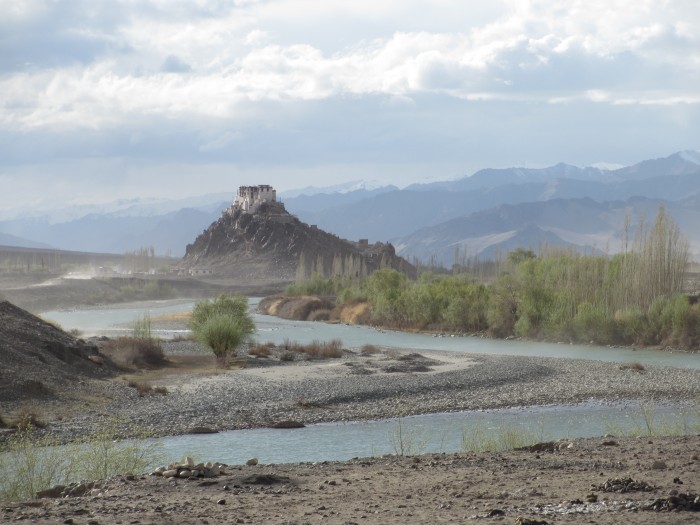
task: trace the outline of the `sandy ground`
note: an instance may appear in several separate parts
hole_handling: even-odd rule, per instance
[[[97,484],[86,496],[34,501],[0,506],[0,521],[13,522],[90,524],[157,524],[168,523],[203,524],[236,523],[271,524],[407,524],[466,523],[643,525],[700,523],[700,512],[649,510],[654,503],[658,509],[678,501],[693,502],[700,484],[700,437],[668,439],[593,439],[564,442],[547,450],[528,450],[499,453],[434,454],[412,457],[393,456],[311,464],[239,466],[228,468],[223,476],[213,479],[170,479],[152,476],[130,478],[120,477]]]
[[[345,376],[350,376],[353,372],[342,362],[319,362],[311,361],[302,365],[298,364],[292,367],[247,368],[238,371],[238,375],[258,377],[277,382],[290,382],[311,379]],[[464,370],[475,365],[475,361],[464,355],[449,355],[445,353],[433,353],[424,351],[421,353],[429,358],[439,356],[439,365],[426,372],[420,372],[427,375]],[[365,363],[385,359],[385,355],[364,356]],[[227,380],[225,377],[218,380]]]

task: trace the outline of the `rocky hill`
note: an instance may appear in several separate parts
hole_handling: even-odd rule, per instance
[[[266,202],[254,213],[248,213],[238,210],[226,212],[197,237],[194,243],[187,246],[186,254],[180,266],[182,270],[195,274],[211,274],[246,279],[267,279],[290,280],[294,279],[300,266],[302,272],[308,275],[315,272],[330,275],[336,273],[356,275],[370,273],[382,267],[388,266],[411,275],[415,275],[415,268],[396,254],[393,245],[386,243],[351,242],[302,222],[295,216],[287,212],[283,204],[279,202]]]
[[[114,371],[109,362],[99,355],[96,347],[77,339],[53,325],[6,301],[0,301],[0,404],[21,402],[29,399],[48,400],[63,397],[68,393],[76,391],[89,378],[104,378],[114,375]]]

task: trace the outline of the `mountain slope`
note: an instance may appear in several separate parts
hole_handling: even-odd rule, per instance
[[[51,248],[48,244],[41,243],[13,235],[0,232],[0,246],[6,246],[28,248]]]
[[[0,354],[2,361],[0,368],[0,402],[15,402],[33,398],[46,400],[80,389],[87,378],[106,377],[113,375],[114,371],[105,360],[97,357],[98,353],[97,348],[73,337],[59,329],[9,302],[0,300]]]
[[[230,210],[207,228],[187,249],[180,268],[184,271],[210,273],[245,279],[261,279],[290,280],[295,278],[301,260],[309,274],[311,270],[330,275],[334,265],[343,265],[343,272],[367,273],[386,265],[411,274],[416,272],[408,263],[396,255],[392,245],[378,243],[373,245],[351,242],[304,223],[287,212],[283,204],[278,202],[264,202],[256,213],[245,213],[240,210]]]
[[[666,174],[641,180],[612,180],[607,182],[573,179],[555,179],[544,182],[522,182],[493,187],[482,187],[466,191],[452,191],[429,190],[415,191],[401,190],[384,193],[365,199],[315,212],[297,209],[290,202],[290,211],[298,214],[301,219],[345,237],[365,237],[371,240],[382,239],[394,239],[406,236],[419,229],[472,213],[486,210],[504,204],[514,204],[562,199],[590,198],[600,202],[641,197],[673,201],[700,194],[700,165],[694,168],[688,167],[685,174],[673,175]]]
[[[625,201],[597,202],[591,199],[560,199],[501,206],[447,221],[441,224],[419,230],[396,241],[397,253],[408,258],[417,257],[424,262],[434,258],[440,263],[448,267],[454,263],[455,248],[459,246],[460,254],[490,258],[497,251],[503,253],[517,247],[530,248],[536,251],[543,245],[571,248],[589,253],[615,253],[622,248],[623,226],[627,215],[632,226],[629,236],[634,238],[634,227],[643,219],[646,223],[653,222],[659,206],[663,202],[667,213],[674,218],[689,240],[692,254],[700,254],[700,232],[697,227],[700,222],[700,196],[677,202],[664,202],[656,199],[634,198]]]

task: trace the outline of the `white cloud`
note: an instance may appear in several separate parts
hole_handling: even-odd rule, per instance
[[[38,0],[4,1],[0,30],[0,130],[0,157],[19,163],[34,163],[33,155],[78,159],[86,141],[96,157],[124,159],[110,173],[126,170],[132,156],[162,163],[174,156],[195,162],[284,163],[301,174],[303,166],[385,163],[438,162],[457,173],[459,164],[478,154],[498,161],[508,148],[512,164],[535,160],[522,151],[539,150],[548,160],[553,143],[532,138],[541,135],[557,143],[559,157],[550,160],[586,163],[604,158],[600,151],[589,158],[568,158],[550,128],[567,130],[559,134],[579,142],[589,135],[591,149],[620,140],[612,133],[634,128],[638,145],[660,143],[654,136],[664,132],[671,150],[699,146],[685,142],[675,148],[669,144],[700,135],[697,121],[700,78],[700,37],[693,21],[700,19],[700,4],[686,0],[495,0],[491,2],[465,2],[461,0],[374,0],[340,1],[282,0],[221,2],[217,0],[175,1],[170,0],[56,3]],[[611,161],[639,160],[646,154],[619,158],[606,154]],[[499,145],[499,155],[487,156],[488,142]],[[567,129],[572,122],[581,127],[580,136]],[[351,169],[353,179],[364,175]]]
[[[296,2],[241,3],[229,11],[203,1],[188,9],[181,3],[165,18],[134,16],[140,12],[132,7],[132,16],[115,28],[66,28],[83,37],[116,42],[129,53],[107,51],[89,63],[6,75],[0,79],[1,102],[0,122],[15,126],[104,127],[133,120],[135,114],[187,118],[194,115],[234,118],[244,101],[299,99],[303,100],[382,93],[409,97],[412,93],[444,93],[463,98],[542,100],[556,92],[555,97],[583,96],[611,104],[618,100],[618,87],[640,79],[628,77],[627,62],[646,78],[656,77],[654,91],[666,91],[665,100],[695,103],[694,88],[699,74],[693,65],[700,61],[700,42],[686,22],[699,8],[680,2],[669,2],[671,9],[660,9],[655,2],[550,2],[517,0],[487,24],[465,32],[398,32],[369,41],[357,41],[354,46],[329,56],[319,47],[301,42],[290,44],[271,43],[276,28],[267,29],[259,16],[311,18],[338,20],[345,16],[385,20],[400,10],[398,2],[379,2],[373,11],[364,3],[323,3],[319,9]],[[664,86],[660,72],[682,59],[672,84]],[[643,84],[635,90],[639,95],[630,99],[627,88],[623,101],[647,102]],[[467,18],[471,10],[446,1],[445,5],[456,10],[455,16]],[[185,78],[176,78],[163,72],[192,72]],[[160,15],[166,11],[165,5],[157,2],[151,5]],[[590,85],[579,85],[582,74]],[[605,97],[588,95],[605,92]],[[682,46],[683,54],[673,52]]]

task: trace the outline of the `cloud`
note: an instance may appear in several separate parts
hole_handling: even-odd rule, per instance
[[[307,43],[272,44],[276,30],[257,27],[261,13],[273,19],[296,8],[298,20],[305,12],[298,3],[278,2],[240,3],[229,10],[217,3],[177,4],[170,10],[161,2],[144,3],[140,9],[124,2],[111,9],[80,7],[58,15],[54,4],[36,3],[33,15],[13,16],[24,20],[4,44],[26,52],[3,54],[37,66],[0,77],[2,104],[0,122],[25,129],[38,126],[93,127],[121,125],[138,114],[187,119],[194,115],[236,119],[242,105],[259,100],[315,100],[348,95],[361,96],[383,93],[392,96],[410,96],[415,93],[444,93],[465,99],[554,100],[605,91],[609,95],[595,100],[606,103],[659,100],[695,103],[694,86],[699,81],[700,41],[681,16],[698,12],[693,5],[670,1],[672,16],[662,14],[648,1],[621,10],[621,2],[567,2],[517,1],[490,22],[467,32],[398,32],[368,41],[362,40],[334,55]],[[348,8],[330,2],[311,18],[323,19],[362,15],[361,7]],[[18,39],[28,28],[46,27],[53,16],[58,17],[56,27],[25,47]],[[399,9],[394,1],[380,4],[379,15],[388,17]],[[56,58],[37,53],[44,45],[55,50]],[[175,78],[165,73],[188,73],[187,77]],[[457,13],[469,14],[462,6]]]
[[[44,170],[54,159],[81,168],[80,158],[105,159],[111,175],[147,163],[236,164],[241,170],[285,165],[296,173],[322,165],[359,179],[373,162],[395,174],[409,163],[428,166],[433,163],[456,174],[501,162],[624,162],[646,158],[643,148],[652,148],[658,156],[683,148],[698,148],[689,137],[699,136],[700,36],[691,22],[700,17],[700,7],[690,1],[556,0],[495,0],[491,2],[465,2],[461,0],[368,0],[346,1],[276,0],[222,2],[218,0],[176,1],[53,2],[36,0],[4,1],[0,31],[0,172],[26,164]]]

